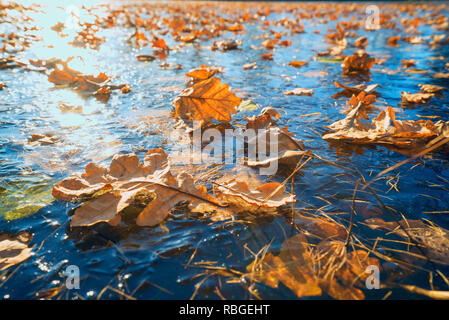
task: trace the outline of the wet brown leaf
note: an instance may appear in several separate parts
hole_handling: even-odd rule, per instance
[[[365,223],[372,229],[383,229],[396,234],[408,240],[409,236],[416,242],[421,245],[429,258],[438,263],[442,264],[449,265],[449,231],[434,224],[429,224],[419,220],[410,220],[398,221],[402,228],[400,228],[397,222],[387,222],[379,218],[366,219]]]
[[[371,57],[366,53],[362,51],[358,51],[351,56],[346,57],[343,62],[343,74],[347,75],[360,73],[363,74],[369,73],[370,69],[375,63],[375,59]]]
[[[209,79],[210,78],[216,74],[221,72],[222,68],[212,66],[202,65],[198,68],[190,71],[185,75],[192,78],[196,81],[200,81]]]
[[[315,247],[309,244],[306,237],[300,233],[284,241],[278,257],[270,253],[259,261],[255,261],[247,267],[250,276],[257,281],[262,282],[273,288],[277,288],[280,281],[299,297],[316,296],[326,293],[335,299],[344,300],[360,300],[365,298],[364,292],[356,286],[358,279],[364,280],[368,276],[365,272],[366,267],[370,265],[379,266],[379,260],[370,257],[368,252],[361,250],[348,252],[343,241],[323,241]]]
[[[26,260],[30,257],[33,247],[29,247],[28,242],[32,239],[32,234],[27,232],[23,232],[16,235],[18,236],[10,237],[7,235],[0,235],[0,271],[5,270]]]
[[[402,102],[407,103],[426,103],[430,98],[434,96],[434,93],[417,93],[413,94],[405,92],[401,92]]]
[[[279,113],[274,108],[270,107],[265,107],[267,108],[262,109],[259,115],[248,118],[245,115],[244,117],[247,121],[246,128],[249,129],[253,129],[258,130],[256,129],[266,128],[271,125],[276,124],[276,119],[277,121],[280,117]]]
[[[186,201],[192,204],[198,201],[206,201],[210,206],[213,200],[204,187],[195,187],[192,176],[182,171],[176,177],[171,173],[168,161],[168,157],[162,149],[153,149],[148,151],[142,164],[137,156],[133,154],[117,155],[112,159],[109,169],[93,163],[88,164],[84,173],[80,176],[74,175],[66,178],[54,186],[52,193],[55,198],[66,201],[74,201],[85,200],[85,203],[75,210],[71,223],[72,227],[83,226],[89,226],[103,221],[115,226],[121,221],[121,213],[129,207],[137,208],[138,214],[136,221],[137,225],[144,226],[153,226],[162,222],[179,202]]]
[[[420,90],[421,92],[428,93],[436,93],[440,92],[446,88],[440,86],[427,84],[419,84]]]
[[[314,91],[314,89],[300,88],[296,88],[292,90],[288,90],[284,91],[284,95],[289,95],[306,96],[312,96]]]
[[[290,61],[289,66],[291,66],[297,68],[299,68],[307,64],[307,62],[303,61],[299,61],[295,60],[291,62]]]

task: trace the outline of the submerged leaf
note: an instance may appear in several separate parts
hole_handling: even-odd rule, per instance
[[[405,220],[399,222],[400,227],[397,222],[387,222],[379,218],[371,218],[364,221],[371,229],[384,229],[407,239],[410,237],[421,245],[429,258],[438,263],[442,264],[449,265],[449,231],[434,224],[430,225],[420,220]]]
[[[419,84],[420,90],[421,92],[428,93],[437,93],[445,89],[445,88],[440,86],[427,84]]]
[[[343,300],[353,299],[360,300],[365,298],[364,293],[354,285],[360,280],[364,280],[368,276],[365,272],[367,266],[372,265],[379,266],[379,260],[369,257],[369,253],[363,250],[347,252],[345,243],[341,241],[322,241],[316,246],[309,245],[306,238],[303,234],[298,234],[284,241],[278,257],[271,253],[262,258],[261,261],[256,260],[246,268],[250,276],[257,281],[262,282],[273,288],[277,288],[280,281],[299,297],[318,296],[324,292],[336,299]]]
[[[0,271],[5,270],[26,260],[30,257],[33,248],[28,246],[28,242],[32,239],[32,234],[27,232],[23,232],[14,237],[10,237],[6,235],[0,235]]]

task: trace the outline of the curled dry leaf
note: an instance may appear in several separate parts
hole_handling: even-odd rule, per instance
[[[227,175],[218,180],[213,183],[214,196],[216,200],[229,205],[226,208],[213,206],[205,202],[198,203],[189,207],[194,212],[209,212],[214,213],[210,218],[214,221],[220,221],[234,218],[236,214],[248,212],[255,213],[271,213],[275,212],[277,208],[286,205],[295,201],[295,196],[286,193],[285,186],[279,183],[272,182],[264,184],[253,175],[240,172],[234,175]]]
[[[284,95],[290,95],[307,96],[312,96],[314,91],[314,89],[300,88],[296,88],[292,90],[288,90],[284,91]]]
[[[272,61],[273,59],[273,53],[263,53],[260,57],[260,59],[265,60],[267,60]]]
[[[227,27],[228,32],[229,31],[236,32],[240,32],[245,30],[243,25],[239,23],[235,22],[237,23],[235,23]]]
[[[342,96],[349,97],[353,95],[357,95],[362,92],[366,92],[364,93],[369,94],[373,93],[374,95],[374,90],[379,86],[378,84],[374,84],[370,85],[360,84],[353,87],[347,86],[335,81],[334,84],[337,88],[341,88],[344,89],[340,92],[336,93],[333,97],[334,98],[338,98]]]
[[[375,258],[369,257],[369,252],[362,250],[348,252],[343,241],[322,241],[316,246],[309,245],[305,236],[300,233],[284,241],[278,256],[270,253],[246,267],[250,277],[259,282],[263,282],[273,288],[277,288],[280,281],[300,298],[310,296],[319,296],[325,293],[336,299],[342,300],[353,299],[360,300],[365,298],[364,293],[355,286],[357,282],[365,280],[368,275],[364,272],[369,265],[379,266],[379,261]]]
[[[251,129],[256,130],[254,137],[250,138],[247,142],[248,146],[260,146],[265,144],[265,150],[270,151],[270,156],[266,157],[266,152],[258,149],[253,152],[257,159],[248,157],[244,163],[250,167],[268,167],[275,162],[279,169],[287,168],[287,169],[296,167],[301,158],[306,155],[304,144],[299,140],[294,137],[294,135],[285,128],[281,129],[275,126],[280,116],[278,112],[273,107],[267,107],[262,110],[258,116],[254,116],[250,118],[245,118],[247,121],[246,130]],[[273,151],[272,145],[275,147]]]
[[[216,67],[212,66],[202,65],[198,68],[190,71],[185,75],[192,78],[196,81],[200,81],[209,79],[210,78],[216,74],[221,72],[223,68]]]
[[[56,137],[52,136],[54,135],[49,133],[44,135],[40,134],[32,134],[30,138],[28,140],[28,144],[31,146],[36,146],[41,145],[39,146],[51,145],[56,143],[60,141],[60,139]]]
[[[295,212],[294,221],[295,225],[304,230],[322,239],[342,240],[346,240],[347,232],[344,226],[329,218],[325,218],[320,216],[316,217],[311,217],[303,215],[299,213]]]
[[[398,41],[401,40],[401,36],[392,36],[394,37],[390,37],[387,41],[388,45],[392,46],[396,46],[398,45]]]
[[[155,60],[156,58],[154,56],[148,55],[137,55],[136,58],[138,61],[145,62],[150,62]]]
[[[235,213],[242,212],[252,212],[259,211],[271,212],[277,208],[284,205],[295,202],[295,195],[286,194],[285,186],[276,182],[272,182],[263,184],[255,180],[251,182],[233,177],[224,177],[216,182],[214,185],[214,194],[217,199],[225,203],[229,204],[229,210],[231,210]]]
[[[290,61],[289,66],[291,66],[297,68],[299,68],[307,64],[307,62],[303,61],[299,61],[295,60],[291,62]]]
[[[279,45],[284,47],[288,47],[292,44],[292,40],[283,40],[279,42]]]
[[[276,124],[276,119],[277,121],[280,117],[279,113],[274,108],[270,107],[265,107],[267,108],[262,109],[259,115],[248,118],[245,115],[244,117],[247,121],[246,128],[249,129],[257,129],[266,128],[271,125]]]
[[[362,122],[361,118],[363,114],[363,106],[361,105],[349,111],[347,117],[328,126],[333,132],[327,133],[323,135],[323,139],[328,140],[336,140],[355,143],[363,143],[386,144],[393,145],[399,147],[413,147],[416,143],[425,141],[440,134],[439,130],[431,120],[426,121],[422,120],[415,121],[409,120],[396,120],[395,114],[393,108],[389,107],[383,111],[370,123]]]
[[[402,102],[407,103],[426,103],[429,99],[435,95],[434,93],[417,93],[413,94],[405,92],[401,92]]]
[[[179,202],[187,201],[192,204],[198,201],[205,201],[210,205],[215,203],[213,198],[209,195],[204,187],[195,187],[192,176],[182,171],[175,177],[170,170],[168,157],[162,149],[152,149],[147,152],[143,165],[135,154],[125,154],[113,156],[109,169],[93,163],[87,164],[85,172],[81,176],[73,175],[54,185],[52,193],[55,198],[66,201],[84,201],[84,204],[77,208],[71,221],[71,226],[88,226],[101,222],[107,222],[112,225],[117,225],[121,220],[121,213],[128,208],[137,209],[138,215],[136,221],[137,225],[144,226],[153,226],[162,222]]]
[[[436,93],[440,92],[446,88],[440,86],[427,84],[419,84],[420,90],[421,92],[428,93]]]
[[[215,51],[216,50],[226,51],[233,50],[237,50],[242,43],[242,40],[226,39],[225,39],[218,41],[214,41],[213,46],[212,44],[211,50]]]
[[[369,73],[370,69],[375,63],[375,59],[371,57],[366,53],[362,51],[358,51],[351,56],[346,57],[343,62],[343,74],[347,75],[360,73],[365,74]]]
[[[173,102],[176,117],[184,119],[209,122],[213,119],[220,121],[230,122],[231,118],[231,113],[236,113],[236,106],[239,106],[242,100],[229,90],[229,85],[221,83],[220,79],[213,77],[197,83],[181,92],[181,93]]]
[[[257,149],[254,153],[257,158],[248,157],[244,164],[250,167],[268,167],[275,163],[278,167],[278,171],[285,169],[289,170],[295,168],[301,159],[309,153],[305,151],[304,145],[301,140],[297,139],[287,130],[268,126],[268,129],[259,129],[256,136],[248,140],[248,146],[260,146],[265,144],[265,150]],[[269,151],[269,156],[267,156],[265,151]]]
[[[0,235],[0,271],[5,270],[26,260],[31,256],[32,248],[28,244],[32,238],[32,234],[25,232],[20,232],[17,236],[11,237],[4,235]]]
[[[276,45],[278,44],[278,40],[274,39],[275,40],[271,39],[268,39],[263,42],[262,42],[261,46],[268,50],[273,50],[275,46]]]
[[[243,65],[243,69],[246,70],[253,69],[257,69],[257,62],[252,62],[254,63],[248,63]]]
[[[364,49],[368,44],[368,38],[365,36],[361,37],[360,37],[355,40],[355,47]]]
[[[376,100],[376,96],[374,95],[366,95],[365,91],[361,91],[357,96],[355,95],[352,96],[349,102],[350,105],[354,108],[360,105],[362,105],[366,106],[371,104],[375,102]]]

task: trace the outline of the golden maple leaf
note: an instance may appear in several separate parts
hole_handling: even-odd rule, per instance
[[[220,79],[213,77],[197,83],[181,92],[181,93],[173,102],[175,109],[175,116],[180,118],[208,122],[214,119],[225,122],[229,122],[231,119],[231,113],[236,113],[236,107],[240,104],[242,99],[238,97],[229,90],[229,85],[222,83]]]

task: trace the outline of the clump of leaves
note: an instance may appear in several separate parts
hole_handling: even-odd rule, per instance
[[[71,223],[71,227],[90,226],[100,222],[106,222],[114,226],[119,224],[123,216],[129,218],[126,214],[130,211],[137,212],[136,224],[142,226],[155,226],[162,222],[179,202],[187,202],[191,210],[195,212],[207,212],[218,211],[228,216],[236,212],[273,210],[280,206],[294,201],[294,195],[284,195],[285,187],[278,183],[272,183],[253,185],[249,186],[244,180],[232,181],[228,178],[214,183],[214,197],[209,194],[204,186],[196,186],[193,177],[185,171],[179,171],[175,174],[170,167],[168,155],[161,149],[151,149],[147,153],[142,164],[136,154],[124,154],[114,156],[108,169],[93,163],[87,165],[85,171],[81,176],[73,175],[54,185],[52,193],[55,199],[67,201],[83,201],[82,205],[75,209]]]
[[[359,107],[360,107],[360,116],[362,119],[369,120],[369,118],[367,114],[366,113],[367,109],[374,103],[376,99],[376,95],[368,95],[363,91],[356,96],[357,95],[352,95],[352,96],[348,102],[350,108],[345,111],[345,113],[349,113],[352,109]]]
[[[438,93],[445,89],[445,88],[440,86],[427,84],[419,84],[420,90],[421,92],[426,93]]]
[[[55,66],[54,70],[48,75],[48,80],[59,87],[69,87],[81,93],[97,96],[100,101],[106,102],[108,101],[112,90],[120,90],[123,88],[128,86],[127,84],[117,85],[112,85],[108,83],[112,80],[105,73],[101,73],[96,76],[90,75],[86,75],[69,67],[67,61],[60,64],[62,68]]]
[[[358,51],[351,56],[346,57],[343,62],[343,75],[360,74],[369,74],[371,67],[375,64],[375,59],[369,56],[366,52],[362,51]]]
[[[60,139],[52,134],[50,133],[46,133],[48,134],[32,134],[28,140],[28,144],[31,146],[44,145],[51,145],[56,143],[60,141]]]
[[[366,279],[368,275],[365,271],[367,266],[372,265],[380,266],[379,261],[375,258],[369,257],[369,252],[362,250],[354,250],[349,252],[344,242],[335,240],[331,241],[324,240],[316,246],[309,244],[303,234],[298,234],[285,240],[278,256],[270,253],[260,260],[256,260],[246,268],[250,277],[257,282],[262,282],[273,288],[277,288],[281,282],[299,297],[319,296],[325,293],[334,298],[342,300],[350,299],[362,300],[365,296],[363,291],[357,287],[357,284]]]
[[[414,147],[417,143],[426,141],[441,134],[439,127],[429,120],[426,121],[422,120],[415,121],[409,120],[396,120],[396,116],[392,107],[388,107],[369,123],[361,121],[362,117],[368,119],[367,115],[364,112],[363,105],[360,104],[349,112],[345,118],[334,123],[327,127],[333,131],[323,135],[323,139],[328,140],[334,140],[355,143],[363,143],[386,144],[393,145],[397,147]]]

